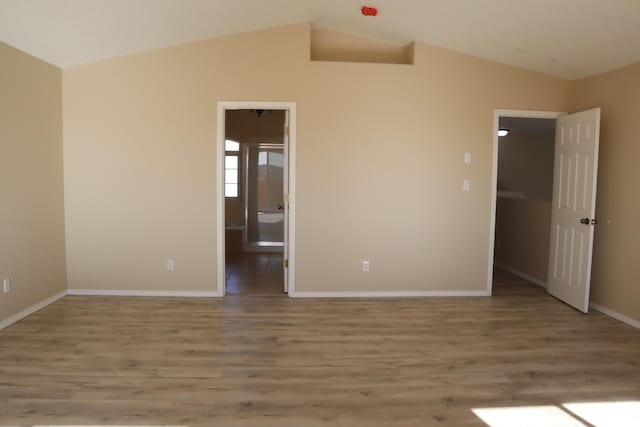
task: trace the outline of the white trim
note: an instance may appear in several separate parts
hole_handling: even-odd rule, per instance
[[[541,111],[542,110],[523,110],[501,109],[496,109],[495,112],[499,117],[524,118],[537,119],[557,119],[562,116],[567,115],[567,112]],[[497,128],[494,136],[497,138]]]
[[[225,167],[224,160],[226,151],[224,145],[226,131],[225,126],[226,121],[224,104],[218,101],[217,110],[216,174],[216,215],[217,221],[216,226],[217,242],[216,240],[217,256],[217,294],[223,297],[225,290],[225,241],[226,227],[224,185],[224,179]]]
[[[614,319],[618,320],[636,328],[640,329],[640,321],[619,313],[613,310],[607,308],[595,303],[591,302],[589,305],[591,308],[604,314]]]
[[[224,143],[226,131],[225,126],[225,110],[254,109],[289,110],[289,134],[288,143],[285,149],[285,154],[288,165],[289,201],[288,205],[289,213],[288,225],[289,229],[289,248],[288,263],[289,267],[286,272],[290,295],[294,294],[295,284],[295,183],[296,161],[296,102],[246,102],[218,101],[217,106],[217,159],[216,163],[217,195],[216,209],[217,221],[217,291],[215,296],[224,296],[226,279],[225,264],[225,209],[224,186]]]
[[[0,321],[0,330],[1,330],[15,323],[40,310],[62,298],[67,295],[67,290],[56,293],[52,296],[21,311],[15,314],[4,320]]]
[[[287,282],[287,294],[295,294],[295,277],[296,255],[295,242],[296,244],[296,222],[295,218],[296,208],[296,149],[297,127],[296,103],[290,103],[288,108],[289,112],[289,127],[288,144],[285,150],[288,150],[288,173],[287,171],[288,179],[288,238],[287,255],[288,259]]]
[[[498,151],[499,145],[499,138],[497,134],[499,127],[499,121],[501,117],[537,118],[540,119],[556,119],[566,114],[563,112],[557,112],[526,110],[516,110],[494,109],[493,144],[492,165],[491,198],[489,241],[488,266],[487,273],[487,292],[491,295],[493,283],[494,250],[495,244],[496,212],[497,196]]]
[[[399,298],[422,297],[485,297],[491,294],[482,289],[481,291],[370,291],[346,291],[324,292],[290,292],[289,295],[295,298]]]
[[[495,266],[500,268],[522,278],[528,281],[541,287],[546,288],[548,284],[542,280],[541,280],[521,271],[498,262],[495,262]]]
[[[190,297],[195,298],[218,297],[222,296],[216,291],[173,291],[151,290],[118,290],[100,289],[96,290],[92,289],[68,289],[67,294],[71,296],[122,296],[145,297]]]

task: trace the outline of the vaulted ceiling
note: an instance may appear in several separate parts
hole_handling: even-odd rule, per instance
[[[399,44],[417,41],[432,44],[496,61],[571,79],[598,73],[640,61],[640,0],[324,0],[0,0],[0,40],[46,61],[63,68],[106,58],[204,39],[309,20],[314,26],[340,30]],[[362,17],[359,8],[365,4],[378,7],[380,12],[376,18]]]

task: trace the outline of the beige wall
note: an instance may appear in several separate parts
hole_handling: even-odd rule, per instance
[[[640,129],[638,125],[638,114],[640,110],[640,63],[616,71],[573,82],[571,94],[571,111],[577,111],[595,107],[602,107],[597,203],[596,215],[599,221],[595,234],[591,297],[593,302],[640,321],[640,264],[637,259],[640,252],[640,228],[637,223],[640,206],[637,185],[640,180],[640,168],[635,164],[640,155]]]
[[[216,290],[216,143],[216,102],[222,100],[297,101],[297,291],[411,291],[454,290],[480,291],[486,289],[491,195],[491,167],[493,112],[496,108],[565,111],[570,84],[562,80],[422,44],[415,45],[415,66],[310,61],[310,25],[300,24],[112,59],[64,71],[65,177],[69,288],[164,290]],[[175,258],[176,272],[165,273],[164,260]],[[462,153],[473,152],[473,165],[464,165]],[[472,192],[462,193],[462,180],[472,180]],[[361,260],[371,260],[371,272],[361,273]]]
[[[0,42],[0,196],[0,280],[9,277],[12,283],[12,290],[7,294],[0,293],[0,322],[9,317],[66,289],[64,242],[63,189],[62,168],[62,128],[61,71],[56,68]]]
[[[414,57],[414,43],[404,46],[399,46],[351,34],[328,29],[312,29],[311,34],[311,41],[310,54],[312,60],[323,61],[362,62],[396,64],[412,64]]]

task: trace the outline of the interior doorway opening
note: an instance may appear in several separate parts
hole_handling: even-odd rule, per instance
[[[527,259],[516,260],[522,265],[537,266],[537,277],[512,267],[510,271],[532,282],[545,286],[548,293],[580,311],[588,313],[594,236],[598,162],[600,119],[601,112],[599,108],[568,114],[549,112],[506,110],[496,110],[494,117],[493,184],[491,220],[489,244],[488,287],[489,293],[493,292],[494,262],[507,255],[499,252],[505,243],[501,238],[513,240],[511,245],[521,246],[520,253]],[[499,170],[499,159],[508,155],[510,147],[506,139],[511,132],[507,125],[540,128],[552,128],[553,122],[531,121],[525,119],[550,119],[555,123],[550,213],[545,202],[536,206],[531,202],[537,199],[548,200],[548,172],[539,169],[549,169],[549,151],[544,144],[533,142],[535,150],[526,150],[514,173],[521,177],[516,189],[504,184],[509,171]],[[545,254],[547,258],[546,284],[544,280],[544,262]],[[529,246],[526,239],[520,239],[524,235],[530,235]],[[519,181],[511,179],[512,186]],[[506,151],[501,152],[501,142]]]
[[[291,176],[291,117],[295,107],[290,105],[259,103],[219,103],[219,119],[218,150],[220,157],[218,164],[219,191],[218,204],[220,217],[218,223],[218,289],[220,294],[261,295],[285,295],[289,290],[292,239],[290,221],[292,211]]]
[[[503,273],[507,272],[546,288],[549,258],[549,245],[551,216],[556,120],[545,118],[513,117],[499,117],[499,123],[495,237],[494,258],[494,266],[501,272],[494,277],[494,283],[507,287],[511,283],[515,283],[513,276]]]

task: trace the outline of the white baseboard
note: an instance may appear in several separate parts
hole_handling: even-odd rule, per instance
[[[1,330],[36,312],[51,304],[67,295],[67,291],[62,291],[32,306],[27,308],[16,314],[4,320],[0,321],[0,330]]]
[[[220,297],[221,295],[216,291],[163,291],[131,290],[104,290],[82,289],[69,289],[66,294],[73,296],[113,296],[158,297],[188,297],[197,298]]]
[[[325,292],[290,292],[289,296],[295,298],[393,298],[422,297],[468,297],[491,296],[485,289],[480,291],[395,291],[351,292],[347,291]],[[134,290],[103,290],[81,289],[68,289],[67,294],[71,296],[121,296],[154,297],[222,297],[217,291],[156,291]]]
[[[547,287],[547,283],[526,273],[520,271],[498,262],[494,262],[494,265],[500,268],[520,277],[528,281],[537,285],[545,288]]]
[[[640,321],[636,320],[632,318],[592,302],[590,302],[589,307],[606,315],[636,328],[640,329]]]
[[[293,293],[289,293],[289,296],[295,298],[399,298],[422,297],[479,297],[490,296],[490,293],[484,290],[478,291],[369,291],[356,292],[346,291],[324,292],[313,292],[297,291]]]

